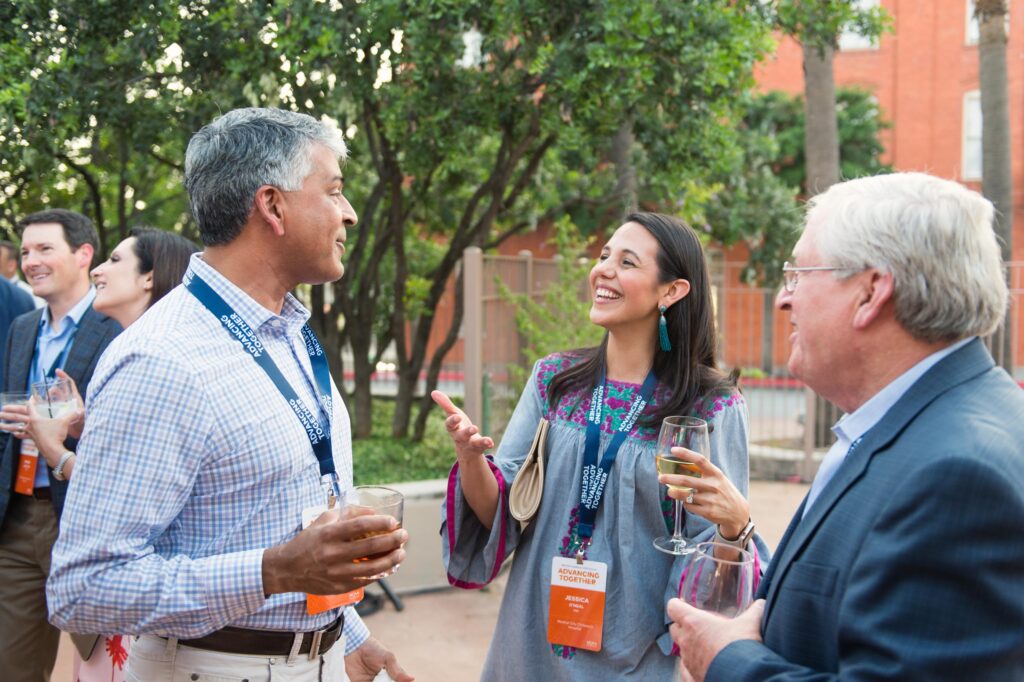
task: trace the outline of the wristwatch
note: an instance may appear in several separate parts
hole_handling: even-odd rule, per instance
[[[755,530],[755,525],[752,519],[748,519],[746,526],[742,529],[739,535],[733,539],[726,538],[722,535],[720,525],[716,531],[716,542],[733,546],[742,549],[746,548]]]
[[[75,454],[75,453],[69,450],[66,450],[61,457],[57,465],[53,470],[54,478],[59,481],[65,481],[64,469],[67,463]]]

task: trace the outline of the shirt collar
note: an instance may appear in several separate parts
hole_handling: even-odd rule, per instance
[[[77,327],[80,323],[82,318],[86,312],[91,306],[96,296],[96,290],[91,284],[89,289],[83,298],[78,301],[68,312],[63,319],[70,321],[72,325],[62,324],[61,334],[73,327]],[[41,333],[50,336],[56,336],[57,332],[54,331],[50,317],[50,307],[46,306],[40,320],[40,325]]]
[[[957,342],[927,356],[887,385],[855,411],[842,417],[831,429],[836,437],[848,447],[878,423],[881,419],[899,400],[910,387],[938,362],[966,345],[976,337],[972,336]]]
[[[264,333],[286,333],[290,335],[297,334],[310,317],[310,313],[290,292],[286,295],[280,316],[274,313],[256,301],[244,291],[206,263],[199,252],[191,256],[188,271],[199,276],[217,293],[255,330],[263,329]]]

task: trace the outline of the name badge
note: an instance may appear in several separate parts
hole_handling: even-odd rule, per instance
[[[364,598],[364,588],[359,588],[349,592],[337,595],[317,595],[307,594],[307,613],[312,616],[325,611],[358,603]],[[307,528],[323,513],[327,511],[327,505],[318,505],[302,509],[302,525],[303,529]]]
[[[580,564],[575,558],[553,557],[552,564],[548,628],[548,639],[550,643],[592,651],[601,651],[607,570],[607,564],[594,561],[584,561]]]
[[[15,492],[26,495],[32,495],[34,488],[39,456],[39,452],[33,440],[27,438],[22,440],[17,473],[14,488]]]

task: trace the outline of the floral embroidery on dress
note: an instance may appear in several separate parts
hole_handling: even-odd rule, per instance
[[[554,354],[541,359],[536,376],[537,386],[541,400],[546,407],[546,418],[552,421],[558,420],[570,424],[582,430],[586,428],[592,388],[570,390],[563,394],[556,409],[547,406],[549,395],[548,388],[553,376],[577,364],[583,359],[579,356],[564,354]],[[601,429],[603,433],[612,434],[627,415],[641,385],[609,380],[605,397],[605,407]],[[633,427],[632,437],[642,441],[655,440],[658,429],[653,426],[638,426]],[[667,387],[658,386],[648,409],[663,403],[670,392]]]

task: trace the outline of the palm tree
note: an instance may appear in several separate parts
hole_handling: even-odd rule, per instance
[[[804,131],[806,175],[805,190],[808,196],[813,196],[826,190],[840,179],[840,158],[833,63],[834,47],[830,44],[805,39],[802,44],[805,85],[805,127]]]
[[[1008,94],[1006,21],[1008,9],[1006,0],[976,0],[976,14],[979,24],[979,73],[982,119],[982,192],[996,207],[996,231],[1002,242],[1002,254],[1004,262],[1012,261],[1012,225],[1013,217],[1011,151]],[[1006,319],[991,341],[994,357],[1009,371],[1013,372],[1012,343],[1012,329],[1009,310]]]

